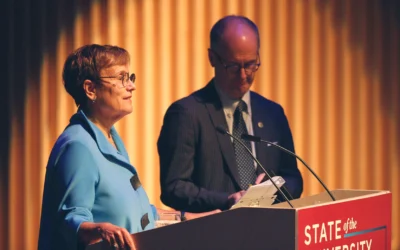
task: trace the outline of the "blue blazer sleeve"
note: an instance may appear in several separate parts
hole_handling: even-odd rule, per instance
[[[82,222],[93,222],[93,217],[91,211],[95,197],[95,187],[99,177],[98,170],[94,162],[93,157],[88,148],[79,141],[74,141],[65,145],[58,157],[52,170],[57,194],[60,194],[56,196],[59,202],[57,219],[62,219],[61,227],[62,233],[67,240],[68,238],[72,244],[76,245],[76,235]]]

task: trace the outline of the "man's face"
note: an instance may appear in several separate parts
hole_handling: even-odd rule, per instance
[[[258,68],[259,60],[257,38],[253,30],[245,25],[238,25],[232,28],[229,28],[224,32],[223,39],[217,47],[213,49],[209,49],[209,56],[211,64],[215,69],[215,80],[220,89],[232,99],[240,99],[250,88],[255,76],[255,72]]]

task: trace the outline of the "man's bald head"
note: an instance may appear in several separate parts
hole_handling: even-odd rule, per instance
[[[257,41],[258,49],[260,46],[260,42],[258,28],[251,20],[243,16],[230,15],[224,17],[217,22],[212,28],[210,34],[210,43],[211,49],[217,49],[219,45],[225,46],[227,41],[232,38],[236,38],[240,36],[245,37],[251,36],[255,36]],[[250,31],[253,34],[249,34]]]

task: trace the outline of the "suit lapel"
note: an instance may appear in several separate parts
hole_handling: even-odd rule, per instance
[[[268,140],[270,134],[275,132],[274,126],[270,123],[271,119],[269,119],[269,110],[266,110],[266,107],[260,102],[259,97],[254,94],[250,91],[251,97],[252,119],[253,129],[254,135],[259,137],[262,139]],[[269,172],[270,164],[269,164],[273,158],[273,150],[266,150],[267,145],[263,143],[256,143],[255,146],[256,151],[256,155],[258,159],[265,169]],[[262,173],[263,171],[258,167],[257,173]]]
[[[78,123],[82,125],[92,136],[98,146],[99,149],[102,154],[111,161],[116,162],[130,171],[134,174],[137,174],[136,170],[130,163],[129,158],[121,139],[118,135],[114,127],[111,128],[111,134],[118,149],[116,149],[108,142],[106,138],[103,134],[95,125],[90,122],[82,110],[81,110],[70,119],[70,124]]]
[[[223,109],[221,102],[213,84],[214,84],[212,80],[204,89],[204,93],[202,102],[204,102],[206,108],[210,116],[214,128],[212,128],[216,133],[218,142],[220,146],[221,152],[226,163],[231,173],[234,180],[238,186],[240,182],[238,170],[235,157],[234,149],[230,136],[226,135],[216,132],[216,127],[219,126],[226,128],[228,128]]]
[[[114,127],[112,127],[110,132],[117,147],[117,149],[112,146],[105,138],[104,136],[100,135],[96,135],[97,139],[97,141],[100,151],[105,155],[110,158],[111,161],[115,161],[129,170],[133,173],[136,174],[136,170],[135,169],[130,163],[130,161],[128,155],[121,139],[116,131]]]
[[[253,131],[255,136],[258,136],[262,138],[265,134],[265,130],[264,126],[266,122],[261,119],[263,116],[259,114],[266,111],[265,110],[263,111],[257,100],[255,96],[250,91],[250,98],[252,113],[252,117]],[[263,152],[258,142],[255,145],[257,158],[262,158],[262,156]]]

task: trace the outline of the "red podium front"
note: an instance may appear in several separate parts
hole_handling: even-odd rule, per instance
[[[332,202],[326,192],[316,195],[302,198],[291,201],[295,208],[290,208],[287,203],[282,203],[266,208],[239,208],[212,215],[159,228],[132,235],[138,250],[166,249],[183,250],[201,249],[232,250],[257,249],[296,250],[312,249],[325,250],[391,250],[391,193],[387,191],[347,190],[335,190],[331,192],[337,200]],[[98,243],[85,248],[89,250],[111,249],[102,243]]]
[[[308,249],[363,250],[376,249],[391,250],[391,195],[389,192],[359,191],[342,190],[334,192],[334,196],[341,200],[335,202],[313,205],[297,209],[298,248],[299,250]]]

